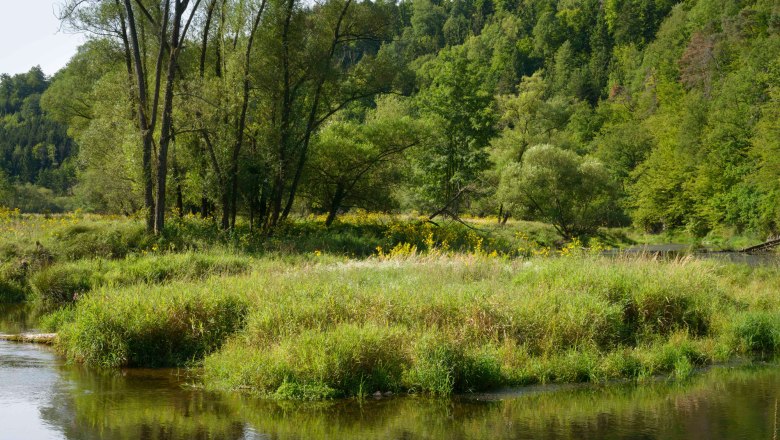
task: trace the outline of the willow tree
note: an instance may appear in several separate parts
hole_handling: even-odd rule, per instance
[[[204,215],[208,209],[208,193],[217,193],[222,210],[221,225],[226,229],[234,225],[239,199],[239,181],[242,159],[248,137],[255,138],[254,130],[256,119],[266,117],[250,111],[258,106],[256,89],[258,85],[253,68],[256,59],[264,55],[255,50],[260,28],[266,18],[267,4],[266,0],[233,2],[228,4],[225,0],[212,0],[207,6],[201,29],[199,54],[197,60],[193,56],[190,62],[197,62],[197,67],[191,64],[186,66],[187,77],[183,84],[184,106],[182,131],[192,131],[193,156],[200,156],[194,165],[198,170],[200,180],[209,180],[204,184],[212,190],[201,188],[202,197],[201,210]],[[214,178],[208,179],[206,173]]]
[[[73,27],[91,32],[105,38],[119,39],[124,47],[129,75],[133,81],[128,85],[136,107],[135,114],[142,147],[142,161],[144,188],[144,204],[147,211],[147,229],[159,234],[164,227],[166,210],[166,193],[168,169],[168,153],[173,133],[174,85],[177,79],[179,57],[192,21],[198,11],[201,0],[163,0],[159,1],[121,0],[72,0],[64,5],[62,15]],[[156,158],[152,157],[156,148]]]
[[[263,108],[268,112],[266,139],[271,166],[268,187],[266,216],[263,221],[267,228],[271,228],[288,216],[293,206],[309,156],[309,149],[312,138],[325,121],[354,102],[373,98],[377,94],[390,90],[395,68],[379,51],[382,42],[390,39],[391,31],[390,9],[386,5],[369,3],[355,3],[351,0],[334,0],[310,6],[298,0],[284,0],[270,2],[270,19],[264,29],[262,51],[265,55],[260,62],[258,74],[265,104]]]

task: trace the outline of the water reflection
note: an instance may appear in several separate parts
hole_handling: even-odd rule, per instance
[[[713,251],[696,249],[688,245],[674,244],[663,244],[659,245],[645,245],[623,249],[613,249],[602,252],[602,255],[613,257],[620,257],[624,256],[654,258],[665,260],[671,260],[681,258],[690,258],[706,260],[714,260],[719,262],[728,263],[742,264],[754,267],[780,267],[780,254],[773,252],[765,252],[747,253],[732,251]]]
[[[58,369],[60,379],[56,387],[67,391],[53,393],[51,403],[41,410],[43,418],[49,423],[63,427],[64,439],[229,439],[260,438],[246,436],[245,424],[235,416],[233,409],[226,406],[226,397],[209,393],[187,386],[188,379],[175,370],[126,370],[119,373],[100,374],[78,367],[61,365]]]
[[[36,324],[39,318],[38,313],[32,306],[25,304],[4,304],[0,303],[0,333],[7,333],[11,334],[34,330]]]
[[[463,397],[445,401],[411,397],[377,400],[302,404],[265,401],[242,395],[209,393],[190,385],[196,380],[177,370],[129,370],[111,374],[100,374],[74,366],[64,365],[49,348],[31,345],[0,342],[0,440],[23,439],[150,439],[542,439],[775,439],[778,433],[778,398],[780,394],[780,367],[771,364],[758,368],[714,368],[685,383],[657,382],[643,385],[621,384],[526,388],[518,391]],[[25,328],[30,322],[17,323],[18,328]]]
[[[771,368],[758,371],[713,370],[685,385],[663,383],[641,386],[617,385],[579,388],[522,395],[506,400],[484,402],[467,399],[445,403],[411,399],[399,399],[388,402],[368,403],[358,410],[354,404],[343,404],[335,408],[305,411],[260,403],[243,405],[243,415],[256,429],[269,434],[271,438],[325,438],[438,439],[659,439],[770,439],[775,434],[774,409],[780,377],[780,372]]]
[[[53,439],[62,438],[62,434],[57,424],[49,424],[41,417],[40,410],[51,402],[52,393],[59,378],[56,361],[49,351],[40,347],[29,345],[4,343],[0,342],[0,439]]]
[[[0,438],[52,439],[483,439],[772,439],[777,433],[776,404],[780,388],[780,370],[775,366],[759,368],[716,368],[684,384],[661,382],[637,386],[629,384],[531,389],[507,396],[487,395],[440,401],[409,397],[362,402],[346,401],[324,404],[303,404],[271,402],[234,394],[214,394],[187,386],[188,379],[172,371],[134,370],[119,374],[101,375],[78,368],[39,362],[38,355],[30,355],[36,367],[26,369],[15,385],[0,379],[0,406],[7,415],[2,421]],[[0,368],[0,378],[5,379],[12,368],[4,366]],[[14,348],[18,358],[29,348]],[[9,350],[0,345],[0,353],[6,354]]]

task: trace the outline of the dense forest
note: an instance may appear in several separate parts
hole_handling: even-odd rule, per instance
[[[91,36],[63,70],[46,79],[37,68],[24,75],[3,76],[0,85],[0,161],[6,203],[14,204],[13,192],[44,189],[54,195],[69,195],[67,204],[98,212],[145,213],[149,230],[162,231],[167,216],[188,213],[211,217],[229,230],[239,217],[265,232],[298,213],[326,213],[328,225],[348,209],[423,213],[427,216],[485,215],[546,221],[567,237],[588,233],[599,227],[633,225],[652,232],[679,229],[700,236],[720,227],[766,235],[780,231],[780,3],[774,0],[415,0],[397,2],[338,0],[307,2],[299,0],[91,0],[65,2],[60,13],[66,26]]]
[[[49,117],[41,108],[40,99],[51,83],[38,66],[26,73],[12,76],[0,74],[0,203],[34,211],[63,210],[62,198],[69,195],[76,178],[76,170],[70,157],[76,153],[74,141],[66,134],[66,125]]]

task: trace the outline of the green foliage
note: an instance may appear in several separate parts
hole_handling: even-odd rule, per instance
[[[39,187],[38,193],[45,188],[51,193],[63,195],[69,192],[75,182],[75,174],[70,162],[71,156],[75,154],[76,148],[72,140],[66,135],[66,127],[45,114],[41,107],[41,96],[47,89],[50,83],[39,67],[34,67],[29,72],[12,76],[0,75],[0,171],[8,178],[18,184],[17,194],[4,194],[0,190],[0,203],[8,206],[21,208],[25,211],[46,212],[58,211],[55,207],[35,201],[31,197],[36,191],[28,189],[28,185]],[[51,194],[45,198],[52,199]]]
[[[185,253],[183,254],[163,254],[128,258],[123,260],[110,261],[98,259],[55,264],[34,273],[29,280],[35,299],[48,308],[57,307],[76,301],[82,294],[102,286],[111,286],[115,287],[136,284],[158,284],[178,280],[202,280],[213,275],[228,275],[241,273],[249,270],[249,262],[244,258],[235,257],[230,255]]]
[[[366,112],[365,121],[342,120],[334,121],[321,132],[315,141],[308,171],[306,188],[316,210],[328,213],[326,222],[329,227],[339,211],[357,208],[387,211],[399,205],[393,194],[400,187],[407,161],[407,151],[419,144],[423,129],[420,123],[411,117],[408,102],[397,98],[388,97],[379,101],[376,110]]]
[[[455,392],[470,392],[493,389],[503,383],[500,361],[497,356],[484,348],[479,351],[473,348],[468,349],[454,341],[448,341],[445,336],[434,333],[419,336],[412,349],[412,366],[404,375],[404,385],[412,392],[417,392],[441,396],[447,396]]]
[[[269,286],[253,280],[212,280],[212,290],[255,286],[243,291],[253,300],[245,330],[220,351],[205,360],[207,384],[218,389],[249,389],[274,398],[310,398],[365,394],[389,389],[440,395],[489,389],[497,386],[552,382],[598,381],[619,378],[640,379],[663,373],[686,379],[696,367],[729,358],[732,354],[776,351],[774,315],[752,311],[756,318],[743,318],[745,308],[770,307],[773,313],[780,304],[761,302],[765,289],[777,280],[777,270],[740,272],[742,267],[695,262],[585,259],[535,260],[506,269],[500,259],[465,262],[458,257],[418,259],[387,267],[380,263],[308,267],[306,281],[292,273],[287,279],[275,277]],[[392,343],[372,345],[384,338],[392,338]]]
[[[524,154],[522,163],[514,163],[506,167],[501,176],[499,194],[505,204],[517,210],[521,217],[544,221],[553,224],[562,235],[568,238],[595,232],[599,226],[607,225],[611,210],[614,206],[614,191],[612,181],[604,165],[593,159],[579,157],[576,153],[564,150],[548,145],[539,145],[531,148]]]
[[[0,279],[0,304],[23,302],[27,295],[26,291],[23,287],[13,280],[9,280],[3,275]]]
[[[209,222],[191,219],[170,226],[163,238],[147,247],[130,247],[125,258],[67,260],[67,254],[46,249],[70,249],[70,232],[89,242],[91,233],[100,237],[110,226],[134,234],[136,221],[34,216],[10,213],[5,228],[28,241],[32,237],[47,243],[30,248],[14,243],[2,252],[13,257],[0,271],[0,284],[16,298],[31,288],[44,305],[60,306],[43,321],[43,328],[61,334],[60,349],[72,360],[105,367],[183,365],[204,359],[206,383],[216,389],[247,389],[268,397],[318,400],[391,391],[444,395],[539,382],[593,381],[671,373],[686,378],[696,367],[738,355],[771,354],[776,348],[777,270],[702,262],[584,257],[577,242],[556,252],[560,258],[510,259],[508,255],[549,255],[552,251],[524,235],[542,227],[512,222],[498,228],[505,235],[485,237],[463,226],[437,227],[429,223],[366,214],[345,216],[329,230],[318,220],[288,224],[275,239],[276,252],[255,260],[245,253],[260,250],[248,234],[222,238]],[[307,255],[294,255],[305,248],[336,242],[316,242],[316,233],[335,230],[368,240],[339,245],[342,252],[380,243],[387,246],[368,259],[356,260],[324,255],[315,248]],[[172,245],[188,240],[201,250],[175,253]],[[30,228],[51,228],[52,234],[30,235]],[[364,238],[369,231],[377,242]]]
[[[418,192],[425,206],[435,210],[443,207],[456,214],[463,203],[462,196],[474,191],[473,187],[479,174],[488,167],[488,157],[486,149],[494,130],[495,116],[492,106],[493,98],[484,79],[484,67],[472,59],[464,46],[441,51],[437,58],[422,66],[420,71],[425,85],[418,98],[421,115],[436,132],[418,149],[419,185]]]
[[[1,244],[0,299],[16,302],[32,291],[46,304],[74,303],[52,314],[45,325],[61,331],[61,348],[70,359],[107,367],[181,365],[204,359],[206,382],[213,388],[248,389],[272,398],[320,399],[371,394],[376,391],[412,391],[442,395],[507,385],[646,377],[670,373],[684,380],[699,366],[740,355],[773,354],[778,348],[777,270],[752,270],[692,261],[609,260],[583,257],[577,235],[598,235],[600,226],[634,224],[645,231],[713,243],[720,236],[759,237],[777,233],[780,223],[779,109],[780,51],[777,8],[769,1],[664,0],[400,2],[249,2],[203,2],[173,66],[170,101],[155,99],[138,107],[140,79],[128,80],[128,68],[154,66],[167,31],[141,19],[140,64],[104,31],[126,20],[121,4],[73,1],[68,25],[98,31],[64,70],[49,80],[38,69],[0,81],[0,203],[32,211],[56,212],[80,205],[88,210],[144,216],[156,200],[174,200],[179,217],[148,235],[136,220],[68,215],[31,216],[0,209]],[[176,124],[140,132],[139,118],[171,120]],[[359,207],[376,211],[405,210],[402,217],[345,211]],[[509,220],[509,215],[553,224],[545,225]],[[437,213],[435,225],[417,213]],[[241,253],[267,254],[253,262]],[[126,4],[141,17],[140,2]],[[490,226],[490,213],[506,224]],[[175,204],[161,204],[161,216]]]
[[[229,386],[237,382],[250,383],[254,391],[280,398],[291,398],[309,400],[319,400],[325,398],[351,396],[364,397],[377,391],[398,391],[401,387],[401,374],[406,363],[405,354],[400,348],[405,334],[400,328],[372,325],[343,324],[324,331],[313,330],[304,332],[268,351],[234,345],[206,360],[207,375],[217,381]],[[252,359],[252,363],[246,363],[243,359]],[[259,370],[256,365],[266,365]]]
[[[740,234],[763,236],[778,233],[777,138],[778,31],[776,8],[769,2],[639,0],[514,2],[472,0],[457,2],[360,3],[329,0],[320,5],[255,0],[217,7],[203,2],[187,38],[200,42],[182,47],[176,70],[175,129],[169,160],[170,181],[167,197],[179,212],[221,217],[221,229],[233,229],[242,217],[258,229],[278,229],[295,214],[328,213],[327,225],[353,207],[384,212],[394,210],[450,216],[500,214],[552,219],[559,210],[547,196],[530,214],[507,188],[527,152],[534,145],[549,144],[588,158],[598,158],[613,181],[608,203],[599,203],[564,235],[590,234],[597,224],[634,225],[650,233],[683,231],[697,238],[729,228]],[[37,71],[2,79],[3,123],[11,139],[0,161],[17,196],[4,185],[3,203],[34,211],[60,211],[77,206],[93,211],[132,214],[151,210],[149,168],[160,162],[142,158],[133,89],[128,87],[128,55],[102,31],[123,17],[121,5],[76,1],[67,25],[98,32],[51,81]],[[151,38],[142,42],[142,65],[155,66],[158,42]],[[21,139],[34,125],[54,134],[39,140]],[[155,100],[160,107],[143,111],[161,116],[163,101]],[[569,213],[561,214],[556,223],[573,223]],[[141,32],[159,34],[142,20]],[[70,137],[78,143],[78,161],[68,159],[76,150]],[[567,192],[561,198],[588,197]],[[254,31],[249,26],[262,14]],[[61,136],[65,123],[70,138]]]
[[[48,306],[53,306],[70,303],[76,301],[79,295],[86,292],[92,288],[95,283],[92,279],[93,271],[81,264],[77,267],[57,266],[49,267],[37,272],[31,277],[30,282],[34,292],[40,302]]]
[[[103,223],[93,224],[78,224],[65,227],[55,233],[56,239],[53,249],[54,253],[68,260],[75,260],[89,258],[122,258],[131,252],[150,247],[150,237],[146,234],[141,225],[124,222],[120,224]]]

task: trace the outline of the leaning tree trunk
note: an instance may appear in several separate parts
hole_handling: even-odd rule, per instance
[[[332,199],[328,215],[326,219],[325,226],[330,227],[337,215],[343,201],[346,195],[346,190],[344,185],[341,181],[337,185],[336,190]]]

